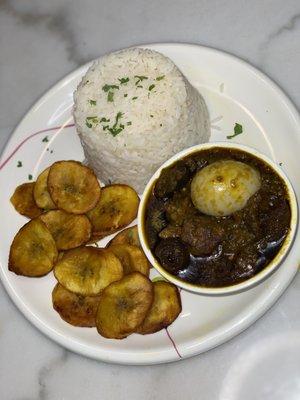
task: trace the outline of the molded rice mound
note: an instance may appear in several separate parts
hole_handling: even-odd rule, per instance
[[[193,87],[170,59],[155,51],[136,48],[131,48],[106,55],[98,60],[90,67],[74,94],[74,118],[88,164],[95,172],[100,180],[105,183],[122,182],[134,187],[141,194],[147,182],[158,167],[176,153],[188,147],[208,141],[210,136],[209,116],[204,100],[198,91]]]

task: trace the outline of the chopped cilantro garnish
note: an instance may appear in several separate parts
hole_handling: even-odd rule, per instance
[[[119,121],[123,116],[124,114],[122,112],[118,112],[115,118],[115,122],[112,128],[108,128],[108,130],[114,137],[120,133],[124,128],[124,126],[123,124],[119,124],[118,126]]]
[[[140,76],[136,75],[133,77],[137,79],[135,83],[135,85],[137,85],[144,80],[146,80],[149,78],[145,76]]]
[[[117,123],[119,119],[123,117],[124,113],[120,112],[118,112],[116,116],[116,123]]]
[[[143,88],[143,86],[141,85],[137,85],[137,88]]]
[[[103,117],[100,119],[100,122],[110,122],[110,119],[105,119],[107,118]]]
[[[150,114],[150,117],[153,118],[154,116]]]
[[[20,161],[18,161],[17,166],[19,168],[23,166],[22,162]]]
[[[162,124],[160,124],[160,127],[162,127]]]
[[[91,120],[92,122],[96,122],[94,121],[99,119],[98,118],[97,116],[91,116],[86,118],[87,120]]]
[[[33,177],[30,173],[28,176],[28,180],[32,180],[33,178]]]
[[[89,104],[94,106],[98,103],[97,102],[96,100],[88,100],[88,102],[91,103]]]
[[[124,77],[122,78],[118,78],[118,79],[121,85],[122,84],[127,84],[125,83],[129,82],[129,77]]]
[[[124,97],[127,97],[129,95],[126,93],[125,92]]]
[[[227,136],[227,139],[229,139],[233,138],[238,135],[242,133],[243,133],[243,128],[241,124],[237,123],[235,123],[234,130],[234,134]]]
[[[279,166],[282,166],[282,162],[279,162]]]
[[[109,102],[113,102],[114,97],[114,93],[110,91],[109,93],[108,91],[107,100]]]
[[[105,84],[102,88],[103,91],[104,89],[104,92],[107,92],[114,89],[119,89],[119,86],[115,85],[111,85]]]
[[[99,120],[97,116],[89,116],[91,117],[86,117],[86,125],[88,128],[92,128],[92,125],[95,124],[99,123]]]
[[[45,136],[42,140],[42,142],[49,142],[48,136]]]
[[[148,89],[150,91],[152,91],[154,89],[155,85],[153,84],[151,84]]]
[[[139,98],[136,96],[131,98],[133,99],[131,100],[135,100]]]
[[[159,81],[165,78],[165,75],[161,75],[163,76],[158,76],[156,79],[156,81]]]
[[[127,123],[128,126],[132,125],[132,122],[130,121],[128,122]]]

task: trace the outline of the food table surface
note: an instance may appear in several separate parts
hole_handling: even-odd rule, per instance
[[[215,47],[241,57],[265,72],[281,86],[299,108],[300,102],[298,67],[300,60],[300,9],[298,0],[249,1],[167,0],[162,1],[112,0],[65,1],[25,0],[21,2],[5,0],[0,3],[0,32],[3,39],[0,45],[1,53],[0,76],[1,87],[0,98],[0,147],[2,148],[22,116],[39,96],[60,78],[87,61],[109,51],[135,44],[157,42],[191,42]],[[0,286],[0,391],[2,400],[69,399],[140,399],[151,400],[165,398],[174,400],[182,398],[220,400],[252,399],[261,400],[298,399],[300,395],[300,313],[299,299],[300,279],[299,273],[288,289],[267,314],[246,331],[225,344],[204,354],[172,364],[140,367],[111,365],[87,359],[69,352],[52,342],[35,329],[13,305],[2,286]]]

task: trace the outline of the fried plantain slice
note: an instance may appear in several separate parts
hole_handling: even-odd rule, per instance
[[[46,225],[50,231],[55,241],[58,250],[67,250],[78,247],[88,242],[90,238],[91,234],[91,224],[88,218],[84,215],[80,215],[70,214],[64,211],[60,210],[52,210],[42,214],[40,217]]]
[[[153,301],[153,287],[151,281],[146,277],[138,272],[125,276],[122,280],[113,283],[106,287],[101,294],[96,319],[96,324],[99,334],[107,338],[121,339],[126,337],[135,331],[141,325],[149,310]]]
[[[34,199],[33,195],[35,184],[34,182],[30,182],[19,185],[15,190],[14,193],[10,199],[10,200],[14,207],[16,211],[25,216],[31,219],[38,217],[43,211],[37,205]]]
[[[120,232],[108,243],[107,247],[117,244],[127,244],[136,246],[140,248],[141,248],[141,245],[139,239],[137,225],[127,228]]]
[[[49,167],[43,171],[38,177],[35,184],[33,193],[36,204],[41,208],[47,210],[49,210],[57,208],[55,204],[52,199],[48,190],[47,182],[50,169],[50,167]]]
[[[63,257],[56,263],[54,270],[54,274],[59,283],[64,287],[72,292],[86,296],[94,296],[99,294],[106,286],[115,281],[120,280],[123,276],[123,270],[121,262],[119,260],[111,251],[94,247],[81,247],[76,249],[70,250],[64,253]]]
[[[51,271],[57,259],[58,254],[54,239],[45,224],[38,218],[33,220],[32,220],[23,226],[16,235],[12,243],[10,250],[8,267],[10,271],[12,271],[18,275],[22,275],[30,277],[37,277],[45,275]]]
[[[60,161],[53,164],[50,168],[48,179],[48,189],[51,197],[58,208],[73,214],[82,214],[87,212],[95,207],[100,197],[100,186],[96,176],[91,169],[79,162],[70,160],[71,161]]]
[[[141,326],[137,329],[137,333],[144,334],[142,335],[154,333],[162,329],[167,327],[174,322],[180,313],[182,309],[181,304],[180,294],[176,286],[168,282],[160,280],[153,283],[154,291],[154,300],[150,309],[146,317]]]
[[[95,327],[96,325],[95,319],[100,298],[100,296],[84,296],[73,293],[64,288],[63,286],[57,283],[52,293],[52,299],[53,307],[59,314],[61,318],[70,324],[75,326],[86,327]]]
[[[136,218],[139,202],[139,198],[134,189],[126,185],[116,185],[118,184],[108,186],[102,189],[100,199],[95,208],[88,212],[87,214],[92,224],[92,236],[97,237],[103,237],[109,235],[126,226]]]
[[[145,255],[141,249],[136,246],[125,244],[117,244],[115,245],[111,245],[108,249],[114,253],[118,257],[122,264],[124,273],[126,275],[136,271],[141,273],[146,276],[149,276],[150,265]]]

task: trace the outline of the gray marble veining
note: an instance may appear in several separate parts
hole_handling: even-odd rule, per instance
[[[219,48],[242,57],[260,68],[279,83],[300,108],[299,72],[300,54],[300,0],[150,0],[63,0],[0,0],[0,149],[22,116],[37,98],[56,81],[81,64],[106,52],[134,44],[171,41],[198,43]],[[300,279],[298,274],[287,291],[266,315],[246,331],[227,343],[205,354],[167,366],[129,367],[110,365],[83,358],[61,348],[38,332],[16,309],[0,285],[0,400],[7,400],[132,399],[155,400],[159,399],[250,400],[298,400],[300,396],[300,330],[299,303]]]

